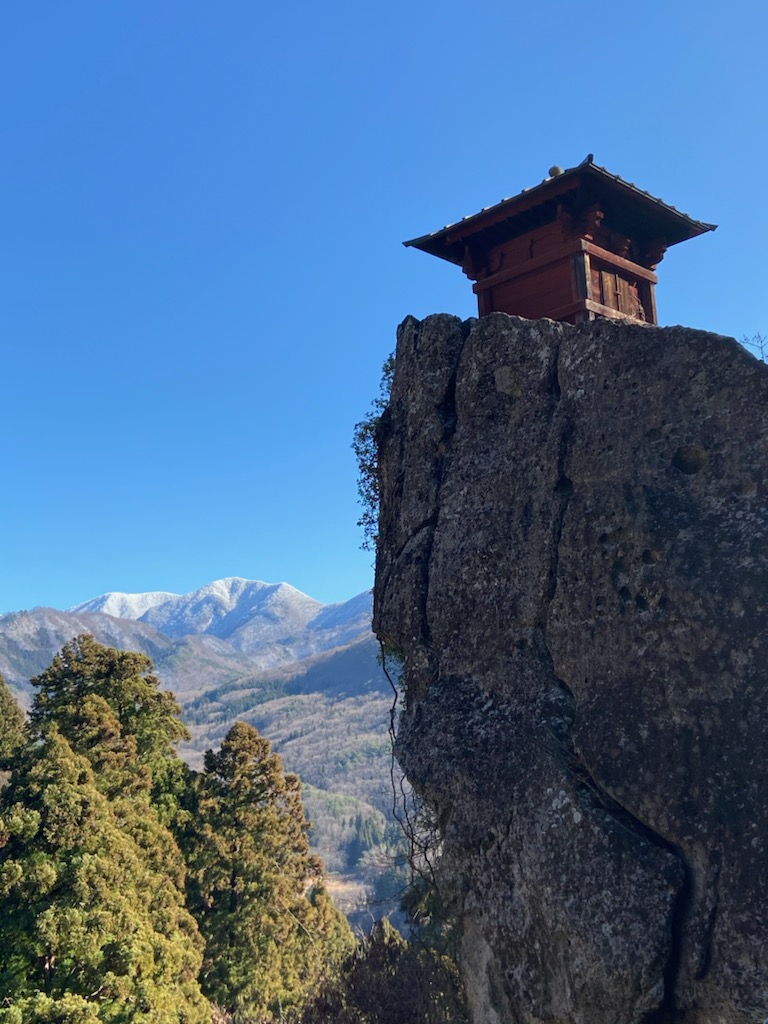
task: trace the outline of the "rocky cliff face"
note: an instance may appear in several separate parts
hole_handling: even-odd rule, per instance
[[[475,1024],[760,1024],[768,1017],[768,491],[768,369],[731,340],[682,328],[661,329],[603,321],[576,327],[495,314],[476,322],[441,316],[405,321],[399,332],[396,376],[381,435],[382,504],[375,598],[375,630],[403,651],[406,700],[396,750],[410,780],[438,814],[444,834],[443,871],[460,904],[463,969]]]

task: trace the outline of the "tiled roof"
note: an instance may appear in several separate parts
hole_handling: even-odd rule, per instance
[[[483,231],[486,221],[496,223],[503,219],[504,208],[508,207],[511,218],[522,208],[529,209],[544,203],[550,198],[575,188],[579,179],[591,179],[597,184],[605,184],[613,191],[650,209],[667,224],[674,227],[673,233],[677,236],[669,244],[714,230],[718,225],[697,221],[630,182],[593,163],[591,156],[577,166],[563,170],[552,168],[555,172],[539,184],[463,218],[436,231],[405,242],[405,246],[419,248],[455,262],[461,261],[448,251],[454,248],[447,236],[453,236],[451,240],[455,244],[457,235],[468,236]]]

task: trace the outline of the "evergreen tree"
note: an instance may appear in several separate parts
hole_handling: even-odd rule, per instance
[[[0,994],[0,1024],[209,1024],[212,1010],[200,987],[224,1008],[226,1019],[241,1024],[266,1020],[302,1003],[335,956],[339,958],[352,946],[350,930],[322,887],[322,865],[310,855],[298,777],[283,774],[281,761],[255,729],[238,722],[217,753],[207,752],[205,775],[194,776],[175,754],[173,744],[186,733],[172,695],[161,692],[147,657],[102,646],[88,635],[71,641],[33,683],[37,688],[30,725],[9,741],[15,767],[0,797]],[[189,874],[167,823],[188,843]],[[184,888],[205,937],[183,903]]]
[[[103,737],[93,734],[80,718],[83,708],[88,701],[93,715],[99,698],[103,702],[100,714],[106,727],[105,703],[111,711],[119,728],[122,745],[131,744],[138,766],[150,774],[153,800],[164,821],[171,824],[175,819],[182,792],[188,782],[188,770],[175,752],[174,743],[190,736],[180,717],[180,709],[172,693],[161,690],[150,659],[142,654],[102,646],[91,635],[81,635],[66,644],[47,670],[31,681],[37,690],[31,715],[32,730],[39,730],[54,721],[77,752],[90,757],[89,750],[97,749],[99,758],[105,755]]]
[[[101,1024],[97,1005],[79,996],[66,995],[60,998],[51,998],[39,992],[37,995],[0,1009],[0,1024]]]
[[[309,825],[304,816],[298,777],[283,772],[281,760],[253,727],[239,721],[229,731],[219,752],[208,751],[197,790],[198,804],[192,817],[188,840],[190,909],[195,913],[206,941],[203,991],[238,1021],[249,1021],[280,1014],[286,1008],[300,1004],[329,962],[352,944],[350,930],[321,887],[322,865],[309,853],[307,835]]]
[[[39,726],[49,721],[58,719],[63,709],[80,704],[85,697],[92,694],[103,698],[112,708],[120,723],[123,734],[135,736],[139,760],[150,765],[159,757],[173,756],[173,743],[190,736],[180,718],[180,709],[171,693],[162,691],[151,661],[147,656],[136,652],[123,651],[101,645],[88,634],[77,637],[63,647],[48,669],[31,681],[37,689],[31,717],[33,724]]]
[[[147,766],[139,762],[136,739],[133,735],[124,735],[120,721],[108,702],[101,696],[92,693],[87,695],[77,704],[63,705],[55,716],[55,728],[66,738],[73,750],[88,758],[94,771],[96,785],[102,793],[110,799],[149,792],[151,784],[151,774]]]
[[[322,985],[305,1007],[299,1024],[467,1024],[468,1019],[463,990],[455,963],[449,958],[425,947],[405,940],[384,918],[376,924],[372,932],[344,962],[339,971]]]
[[[98,785],[89,759],[74,751],[66,739],[51,723],[25,748],[0,803],[0,988],[6,999],[0,1022],[63,1022],[75,1024],[208,1024],[211,1012],[198,987],[202,943],[196,925],[182,904],[183,864],[169,835],[152,814],[146,795],[143,803],[130,793],[111,802]],[[89,719],[86,732],[100,719]]]
[[[11,766],[16,752],[24,742],[25,736],[24,730],[25,722],[24,714],[8,687],[4,677],[0,673],[0,771]]]

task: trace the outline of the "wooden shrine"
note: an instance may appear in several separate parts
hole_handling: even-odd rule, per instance
[[[592,162],[591,154],[581,165],[565,170],[553,166],[548,177],[539,185],[433,233],[403,243],[459,265],[473,282],[481,317],[495,310],[528,318],[549,318],[573,324],[603,316],[657,324],[654,287],[658,279],[654,271],[669,246],[715,229],[716,225],[698,222]]]

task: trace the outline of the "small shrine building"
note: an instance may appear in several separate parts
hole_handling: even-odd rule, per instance
[[[657,324],[654,288],[658,280],[655,270],[669,246],[716,229],[716,225],[697,221],[596,164],[589,155],[579,166],[564,170],[553,166],[548,177],[539,185],[433,233],[403,243],[459,265],[474,283],[480,317],[497,310],[529,318],[549,318],[574,324],[601,316]]]

